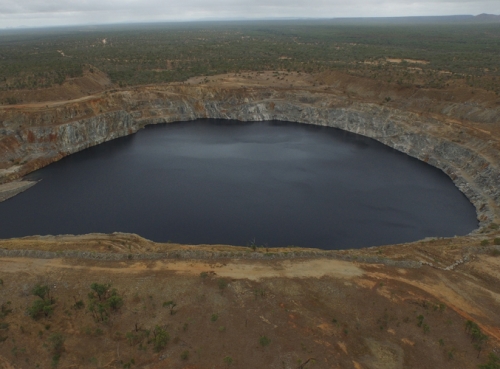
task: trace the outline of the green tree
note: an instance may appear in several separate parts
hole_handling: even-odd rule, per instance
[[[116,290],[117,289],[113,289],[111,293],[111,296],[108,298],[107,303],[111,309],[115,311],[119,309],[123,304],[123,298],[120,296],[118,294]]]
[[[92,314],[96,321],[104,321],[108,319],[110,315],[110,311],[117,311],[123,304],[123,299],[118,293],[116,289],[112,289],[110,293],[111,284],[103,284],[93,283],[91,286],[92,291],[88,295],[89,300],[88,305],[88,309]]]
[[[163,328],[157,325],[154,329],[153,332],[154,337],[153,342],[154,349],[157,353],[158,352],[165,348],[170,338],[168,332]]]
[[[106,284],[92,283],[91,285],[91,289],[96,293],[99,299],[100,300],[101,300],[106,297],[107,292],[109,289],[111,285],[110,284]]]
[[[48,285],[44,285],[38,284],[32,289],[32,294],[36,296],[37,296],[43,300],[47,299],[50,300],[50,289]]]
[[[32,306],[28,308],[28,313],[32,318],[36,320],[42,317],[46,317],[50,316],[53,312],[53,305],[48,302],[44,300],[35,300],[32,305]]]
[[[27,309],[29,315],[34,319],[38,319],[42,317],[46,317],[50,316],[53,312],[54,306],[54,299],[50,295],[50,289],[48,285],[37,284],[32,290],[32,294],[40,298],[34,301],[32,305]]]

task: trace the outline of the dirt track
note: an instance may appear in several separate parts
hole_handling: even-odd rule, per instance
[[[363,275],[363,270],[351,263],[342,261],[327,259],[300,261],[301,260],[279,262],[274,264],[250,262],[226,262],[222,263],[179,261],[166,260],[162,261],[130,263],[121,267],[94,266],[76,265],[72,262],[68,262],[62,259],[38,259],[16,258],[1,258],[0,263],[0,269],[6,273],[16,273],[43,274],[56,268],[63,269],[81,270],[87,273],[109,272],[130,274],[148,272],[172,271],[179,274],[199,275],[202,271],[213,270],[220,276],[235,279],[245,279],[256,281],[267,278],[314,278],[329,277],[349,279]]]

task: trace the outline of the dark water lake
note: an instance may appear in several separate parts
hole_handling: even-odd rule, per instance
[[[218,120],[199,121],[150,126],[136,134],[84,150],[31,174],[29,178],[43,179],[27,191],[0,204],[0,238],[41,235],[125,232],[138,234],[154,241],[196,244],[218,244],[284,246],[291,245],[335,249],[353,248],[412,241],[426,237],[464,235],[476,228],[478,224],[474,207],[445,174],[439,170],[370,139],[332,128],[280,122],[261,122],[247,123]]]

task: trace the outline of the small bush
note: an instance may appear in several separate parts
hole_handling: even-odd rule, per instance
[[[490,353],[488,357],[489,361],[485,364],[479,365],[478,368],[481,369],[500,369],[500,358],[493,353]]]
[[[116,295],[112,295],[107,301],[111,309],[115,311],[119,309],[123,304],[123,300],[122,297],[119,296],[115,294]]]
[[[495,244],[493,245],[500,245],[500,238],[495,238],[493,243]]]
[[[174,315],[175,313],[175,311],[174,310],[177,304],[173,301],[172,300],[170,301],[164,302],[162,306],[165,308],[169,308],[170,312],[170,315]]]
[[[82,301],[84,300],[79,300],[78,302],[77,300],[73,306],[74,309],[77,310],[83,309],[85,306],[84,302]]]
[[[13,105],[18,103],[18,99],[14,97],[9,97],[5,99],[6,103],[10,105]]]
[[[218,320],[218,314],[212,314],[211,319],[212,322],[214,322]]]
[[[52,367],[57,367],[58,364],[61,356],[64,351],[65,351],[64,344],[65,339],[64,338],[61,333],[53,333],[49,338],[49,344],[50,350],[52,357]]]
[[[480,243],[481,246],[487,246],[489,245],[489,241],[487,239],[483,239]]]
[[[424,320],[424,316],[423,315],[419,315],[417,318],[417,325],[418,327],[422,327],[423,321]]]
[[[224,279],[219,279],[218,282],[218,286],[221,291],[222,294],[223,292],[226,287],[227,289],[228,282]]]
[[[181,359],[184,360],[188,360],[189,356],[189,351],[185,350],[187,351],[183,351],[181,354]]]
[[[2,304],[0,307],[0,318],[6,317],[6,316],[12,312],[12,310],[10,307],[11,303],[10,301],[6,301],[8,302]]]
[[[265,336],[261,336],[259,339],[259,341],[260,345],[264,347],[269,345],[271,343],[271,339],[269,339],[269,338]]]

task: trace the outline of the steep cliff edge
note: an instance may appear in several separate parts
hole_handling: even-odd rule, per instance
[[[397,107],[351,99],[344,95],[309,89],[284,89],[254,86],[250,88],[239,86],[198,86],[168,85],[110,92],[64,103],[20,106],[0,109],[0,183],[8,182],[70,154],[109,140],[133,133],[149,124],[191,120],[199,118],[218,118],[245,121],[280,120],[334,127],[373,138],[389,146],[426,162],[444,171],[476,207],[479,220],[483,226],[500,219],[500,156],[498,137],[476,125],[455,119],[446,114],[432,114],[415,111],[407,111]]]

